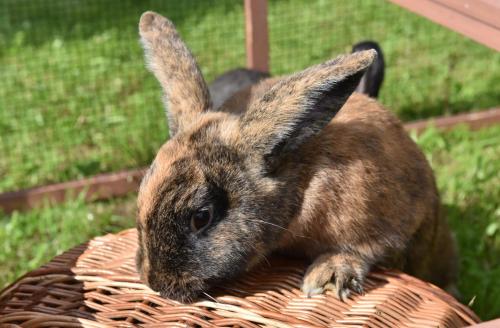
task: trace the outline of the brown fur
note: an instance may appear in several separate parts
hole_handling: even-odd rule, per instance
[[[216,112],[212,111],[205,83],[193,59],[168,20],[149,11],[141,17],[140,31],[153,71],[166,91],[170,119],[175,122],[175,136],[160,149],[141,186],[138,201],[139,250],[137,256],[138,267],[145,282],[165,296],[187,301],[221,281],[233,278],[261,262],[274,250],[311,258],[312,263],[304,278],[303,290],[308,296],[333,288],[341,299],[347,297],[351,291],[361,292],[364,278],[374,264],[398,268],[443,286],[453,284],[456,272],[456,255],[453,241],[445,220],[441,217],[439,199],[433,174],[424,156],[403,129],[399,121],[375,101],[352,92],[375,55],[372,50],[339,57],[285,78],[268,80],[238,93]],[[189,230],[191,219],[207,206],[214,209],[213,219],[200,231]]]
[[[184,122],[191,122],[197,114],[208,109],[211,105],[207,87],[198,66],[191,53],[181,40],[173,24],[162,17],[148,11],[141,17],[140,26],[141,39],[150,69],[155,75],[165,92],[166,105],[169,109],[170,136],[174,135]],[[171,56],[173,51],[176,56]]]

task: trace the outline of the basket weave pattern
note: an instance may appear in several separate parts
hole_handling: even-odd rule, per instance
[[[265,266],[230,284],[208,294],[205,300],[189,305],[162,298],[156,293],[141,283],[135,269],[134,260],[137,236],[134,228],[118,234],[98,237],[55,258],[48,264],[27,274],[0,293],[0,327],[4,324],[14,327],[83,327],[135,326],[150,327],[325,327],[459,327],[472,324],[479,321],[472,311],[438,288],[402,273],[389,271],[371,273],[364,286],[366,291],[365,295],[355,295],[344,302],[337,300],[331,292],[307,299],[298,289],[306,266],[302,263],[276,260],[269,266]]]

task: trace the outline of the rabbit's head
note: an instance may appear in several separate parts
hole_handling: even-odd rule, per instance
[[[141,183],[138,200],[138,217],[139,247],[137,255],[137,266],[143,280],[163,296],[188,301],[220,282],[236,276],[261,260],[278,242],[288,224],[300,211],[299,187],[294,182],[300,162],[300,150],[329,123],[353,91],[367,66],[374,60],[375,52],[368,51],[340,57],[280,80],[261,97],[252,100],[246,113],[241,116],[211,110],[211,103],[206,84],[192,55],[180,39],[171,22],[157,14],[147,11],[140,19],[140,33],[149,66],[164,90],[171,138],[161,148]]]

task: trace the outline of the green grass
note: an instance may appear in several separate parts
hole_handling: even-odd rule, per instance
[[[463,301],[467,303],[474,299],[472,308],[484,319],[500,317],[500,246],[500,125],[475,132],[469,132],[464,128],[459,128],[445,134],[432,129],[428,130],[418,138],[417,142],[426,154],[435,172],[441,193],[443,203],[446,207],[449,221],[458,241],[461,258],[461,269],[459,287],[464,297]]]
[[[445,134],[432,129],[415,139],[425,152],[435,171],[443,201],[448,211],[448,218],[456,235],[461,255],[461,268],[459,288],[463,295],[463,302],[468,303],[473,300],[472,308],[482,319],[490,319],[500,316],[500,224],[500,160],[500,125],[475,132],[459,128]],[[26,213],[0,216],[0,287],[12,281],[17,277],[47,261],[55,255],[94,236],[131,227],[134,223],[134,198],[103,203],[85,204],[81,199],[58,206],[34,210]]]
[[[171,18],[197,57],[208,81],[228,69],[245,64],[243,10],[241,1],[224,0],[212,1],[177,1],[151,0],[145,1],[77,0],[69,2],[65,0],[5,0],[0,7],[0,152],[0,192],[78,178],[103,172],[146,165],[168,135],[161,103],[161,92],[155,80],[145,69],[137,35],[137,20],[144,10],[153,9]],[[269,17],[272,73],[283,74],[298,70],[348,51],[353,43],[366,39],[378,40],[385,52],[387,65],[386,80],[381,93],[381,101],[405,120],[478,109],[498,105],[500,101],[500,54],[389,3],[378,0],[332,1],[320,0],[269,1]]]
[[[111,232],[116,232],[134,226],[135,222],[132,211],[127,209],[135,202],[132,198],[91,204],[86,204],[81,197],[58,206],[48,206],[23,213],[16,212],[10,215],[0,214],[0,289],[24,273],[34,269],[45,263],[54,256],[95,236]]]

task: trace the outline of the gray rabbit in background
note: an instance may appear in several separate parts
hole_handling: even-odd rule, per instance
[[[242,68],[235,68],[237,69],[230,70],[219,76],[209,85],[209,90],[212,100],[213,108],[216,109],[220,107],[227,100],[239,91],[249,87],[252,85],[256,84],[262,80],[271,77],[269,73],[257,71],[257,70]]]
[[[209,91],[212,98],[212,104],[214,109],[218,109],[229,99],[238,92],[258,83],[263,80],[270,77],[269,73],[247,68],[237,68],[228,71],[219,76],[209,84]],[[377,52],[377,56],[373,63],[368,68],[362,78],[355,91],[361,93],[365,94],[373,98],[377,98],[384,78],[385,65],[383,53],[381,48],[375,41],[362,41],[353,46],[352,53],[359,51],[373,49]]]

